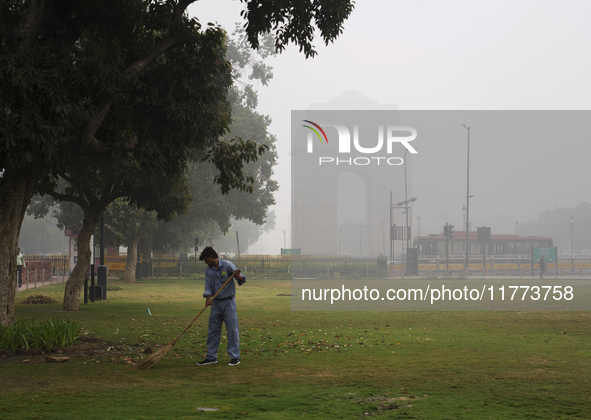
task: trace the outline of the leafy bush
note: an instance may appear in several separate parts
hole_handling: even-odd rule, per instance
[[[79,335],[82,328],[78,323],[68,320],[57,320],[48,319],[38,324],[32,319],[31,321],[23,320],[16,320],[13,327],[0,327],[0,349],[7,350],[30,349],[50,349],[57,346],[61,347],[69,345],[74,345]]]

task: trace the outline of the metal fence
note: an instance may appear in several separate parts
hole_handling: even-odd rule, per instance
[[[482,258],[476,257],[470,257],[468,266],[470,275],[492,275],[529,276],[541,274],[539,263],[534,262],[532,266],[531,256],[504,256],[494,255],[492,256],[486,256],[486,261],[484,264]],[[591,256],[587,255],[559,255],[557,263],[547,263],[545,274],[549,276],[553,275],[558,276],[572,275],[585,276],[591,274]],[[422,256],[419,260],[419,272],[438,275],[444,274],[448,271],[453,274],[459,272],[466,273],[464,261],[450,260],[448,264],[445,256]]]
[[[67,255],[25,255],[24,258],[27,265],[31,262],[44,261],[50,261],[51,275],[56,276],[63,276],[69,274],[69,260]]]
[[[282,255],[278,256],[262,255],[241,255],[227,258],[248,275],[279,278],[381,278],[407,275],[406,259],[402,258],[383,260],[373,257],[360,257],[342,256],[338,257],[299,255]],[[479,258],[470,258],[468,274],[465,269],[464,261],[451,260],[447,266],[445,256],[421,256],[418,262],[419,276],[437,276],[452,275],[523,276],[540,275],[539,263],[531,264],[531,256],[486,256],[486,264]],[[171,277],[197,275],[203,275],[206,265],[202,262],[196,261],[192,255],[184,259],[177,256],[153,256],[150,271],[154,277]],[[591,275],[591,255],[578,255],[574,256],[559,256],[558,264],[548,262],[545,275],[552,276],[579,275],[577,276]]]
[[[354,278],[365,277],[384,277],[387,273],[387,268],[384,260],[382,264],[375,258],[335,257],[295,255],[281,255],[277,256],[263,255],[242,255],[238,257],[231,256],[227,258],[247,275],[279,278],[300,277],[350,277]],[[195,275],[203,275],[207,266],[204,262],[198,261],[192,256],[185,258],[169,255],[154,255],[145,270],[153,277],[183,277]]]
[[[68,272],[68,257],[61,255],[47,256],[27,255],[25,258],[25,267],[22,272],[21,286],[20,290],[26,290],[52,284],[63,283],[66,281]],[[17,280],[17,291],[19,289]]]
[[[223,256],[232,262],[247,275],[259,277],[287,278],[380,278],[407,275],[407,270],[405,258],[397,258],[386,260],[373,257],[290,255],[249,255],[233,256]],[[142,277],[203,277],[207,265],[190,254],[176,255],[154,255],[150,260],[142,262]],[[469,258],[469,275],[507,276],[523,276],[540,275],[539,263],[531,264],[531,256],[487,256],[485,266],[480,258]],[[548,276],[556,275],[561,276],[569,275],[586,276],[591,275],[591,255],[559,255],[557,264],[548,262],[546,270]],[[418,263],[419,276],[466,275],[464,261],[451,260],[447,266],[445,256],[420,256]],[[69,269],[67,256],[26,256],[27,263],[35,261],[51,261],[51,276],[66,276]],[[31,269],[27,276],[33,282],[36,274]],[[38,270],[37,278],[43,275],[42,270]]]

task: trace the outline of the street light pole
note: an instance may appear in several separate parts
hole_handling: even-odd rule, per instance
[[[389,224],[389,237],[390,261],[393,257],[393,252],[392,233],[392,207],[393,203],[392,199],[393,197],[392,195],[392,191],[390,191],[390,198],[389,217],[390,217]]]
[[[385,222],[382,222],[382,225],[383,247],[382,255],[385,255]]]
[[[463,222],[463,230],[466,231],[467,231],[467,228],[465,223],[466,221],[466,205],[464,204],[462,208]]]
[[[571,258],[574,258],[574,236],[573,231],[574,219],[572,215],[571,214],[570,221],[571,227],[570,231],[571,237]]]
[[[417,215],[417,236],[420,236],[420,224],[421,220],[420,215]]]
[[[466,232],[465,269],[468,270],[469,256],[468,258],[469,252],[469,200],[470,196],[469,191],[469,168],[470,146],[470,127],[464,124],[460,124],[465,128],[466,128],[468,133],[467,136],[467,183],[466,206]]]
[[[466,224],[466,208],[465,203],[462,208],[463,221],[463,225],[462,229],[467,233],[468,230]],[[465,247],[466,245],[465,243],[464,245],[464,251],[466,251]]]
[[[408,233],[409,229],[408,227],[409,225],[409,209],[408,207],[405,211],[405,225],[406,245],[406,249],[405,254],[407,254],[407,261],[408,259],[409,237]],[[406,155],[408,151],[409,150],[405,150],[404,159],[404,170],[405,192],[405,202],[406,202],[405,206],[408,206],[407,185],[407,180],[406,159]]]

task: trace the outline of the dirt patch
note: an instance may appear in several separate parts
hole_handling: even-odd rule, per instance
[[[58,356],[57,355],[71,358],[88,358],[106,355],[109,349],[113,348],[112,343],[97,338],[87,337],[80,337],[78,340],[79,344],[76,345],[50,349],[30,349],[8,350],[0,350],[0,364],[21,363],[27,359],[27,363],[45,362],[45,357],[48,355]]]
[[[25,304],[32,304],[36,305],[41,304],[50,304],[57,303],[57,301],[51,298],[46,295],[33,295],[35,296],[30,296],[25,299],[22,303]]]

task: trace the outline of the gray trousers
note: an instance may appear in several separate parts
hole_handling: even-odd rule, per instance
[[[227,351],[231,359],[240,359],[240,349],[239,328],[237,315],[235,298],[231,299],[220,301],[214,300],[211,306],[211,310],[209,320],[207,343],[207,359],[212,360],[217,360],[217,354],[222,332],[222,322],[226,325],[228,343],[227,347]]]

